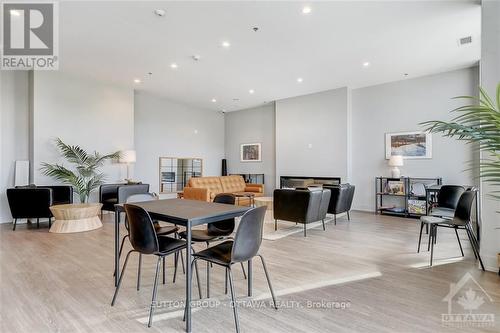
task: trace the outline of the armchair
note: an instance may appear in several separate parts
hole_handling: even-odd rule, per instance
[[[329,190],[325,191],[321,189],[276,189],[274,192],[273,209],[275,224],[275,230],[277,230],[277,221],[282,220],[305,224],[304,225],[304,237],[307,237],[306,224],[309,223],[321,220],[323,224],[323,229],[325,230],[324,220],[326,216],[329,200],[331,194]]]
[[[354,194],[355,190],[355,186],[348,184],[343,184],[339,185],[324,185],[323,188],[331,190],[331,197],[328,208],[328,213],[334,214],[334,222],[336,226],[336,215],[342,213],[346,212],[347,214],[348,220],[350,220],[350,215],[349,213],[351,209]]]
[[[16,230],[17,220],[20,219],[37,218],[37,228],[39,228],[39,222],[40,218],[45,218],[49,219],[49,228],[51,225],[51,219],[53,216],[49,208],[50,206],[60,204],[67,204],[73,202],[73,188],[70,186],[59,185],[61,186],[34,186],[20,187],[7,189],[7,196],[11,214],[14,220],[13,223],[13,230]]]

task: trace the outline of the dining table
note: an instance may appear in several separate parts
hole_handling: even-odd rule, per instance
[[[185,227],[186,229],[186,240],[187,244],[191,244],[192,232],[193,227],[237,217],[241,216],[252,207],[239,206],[209,202],[195,200],[179,199],[162,199],[135,203],[133,204],[145,209],[153,220],[163,221]],[[192,272],[191,268],[192,252],[191,246],[186,246],[186,275],[186,317],[185,319],[186,332],[191,332],[191,305],[192,295],[191,278]],[[120,272],[119,242],[120,238],[120,222],[122,213],[125,212],[124,204],[115,204],[115,211],[114,239],[115,243],[114,253],[115,279],[115,286],[118,284]],[[252,261],[248,260],[247,289],[248,296],[252,296]]]

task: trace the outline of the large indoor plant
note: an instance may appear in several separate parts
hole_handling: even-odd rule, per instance
[[[450,122],[440,121],[429,121],[421,123],[429,133],[441,133],[447,137],[451,137],[471,143],[478,149],[482,151],[485,158],[480,159],[480,178],[493,185],[494,189],[489,194],[500,201],[500,158],[500,82],[497,86],[495,102],[481,87],[479,97],[467,96],[460,96],[455,98],[470,101],[465,105],[457,108],[451,111],[458,114]]]
[[[41,170],[44,174],[53,178],[63,183],[74,186],[74,191],[79,195],[81,203],[87,203],[91,192],[99,187],[105,179],[105,175],[99,170],[107,160],[118,159],[120,156],[120,152],[116,152],[106,155],[102,155],[97,152],[89,153],[77,145],[67,145],[58,137],[55,142],[60,154],[70,163],[74,165],[71,169],[59,164],[42,163]]]

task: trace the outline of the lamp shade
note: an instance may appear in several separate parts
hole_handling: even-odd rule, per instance
[[[403,166],[404,164],[403,160],[403,156],[399,155],[392,155],[389,160],[388,165],[392,167],[396,167]]]
[[[119,161],[119,162],[124,163],[132,163],[136,162],[136,151],[134,150],[124,150],[126,151],[121,151],[121,155]]]

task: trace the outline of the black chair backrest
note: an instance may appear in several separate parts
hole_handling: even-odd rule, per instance
[[[326,185],[323,187],[331,190],[331,197],[328,212],[333,214],[337,214],[349,211],[351,208],[352,203],[355,189],[355,185],[345,184],[339,185]]]
[[[53,216],[49,208],[53,203],[52,200],[52,190],[49,188],[40,188],[27,187],[23,188],[11,188],[7,189],[7,196],[10,209],[13,219],[22,218],[48,218]]]
[[[73,203],[73,188],[72,186],[64,185],[53,185],[47,186],[43,185],[45,186],[38,186],[38,188],[50,188],[52,191],[52,203],[53,205],[62,204],[68,204]]]
[[[126,203],[131,203],[144,202],[148,201],[157,200],[158,198],[155,194],[151,193],[143,193],[139,194],[135,194],[131,195],[126,199]],[[127,230],[129,229],[128,219],[126,217],[125,220],[124,224]],[[153,223],[158,223],[157,221],[153,221]]]
[[[453,185],[443,185],[440,189],[437,195],[437,201],[438,207],[442,207],[452,209],[456,209],[459,200],[462,194],[465,190],[463,186]]]
[[[324,188],[322,192],[322,196],[319,210],[318,219],[319,220],[321,220],[325,218],[326,217],[330,201],[331,195],[331,191],[332,190]]]
[[[234,218],[230,219],[207,224],[207,230],[209,235],[219,235],[223,234],[227,235],[231,234],[234,230],[235,226],[235,222]],[[222,193],[216,195],[213,201],[215,203],[234,205],[235,203],[235,195],[226,193]]]
[[[152,254],[159,251],[159,247],[157,235],[152,221],[147,211],[140,207],[132,204],[126,204],[124,205],[129,225],[128,232],[131,245],[137,251],[144,254]]]
[[[458,225],[465,225],[471,221],[471,217],[472,207],[477,191],[464,191],[460,197],[457,204],[453,220],[453,224]]]
[[[246,212],[241,219],[234,240],[232,250],[232,262],[240,262],[247,261],[257,255],[262,241],[263,226],[265,214],[267,209],[266,205],[261,207],[254,208]]]

